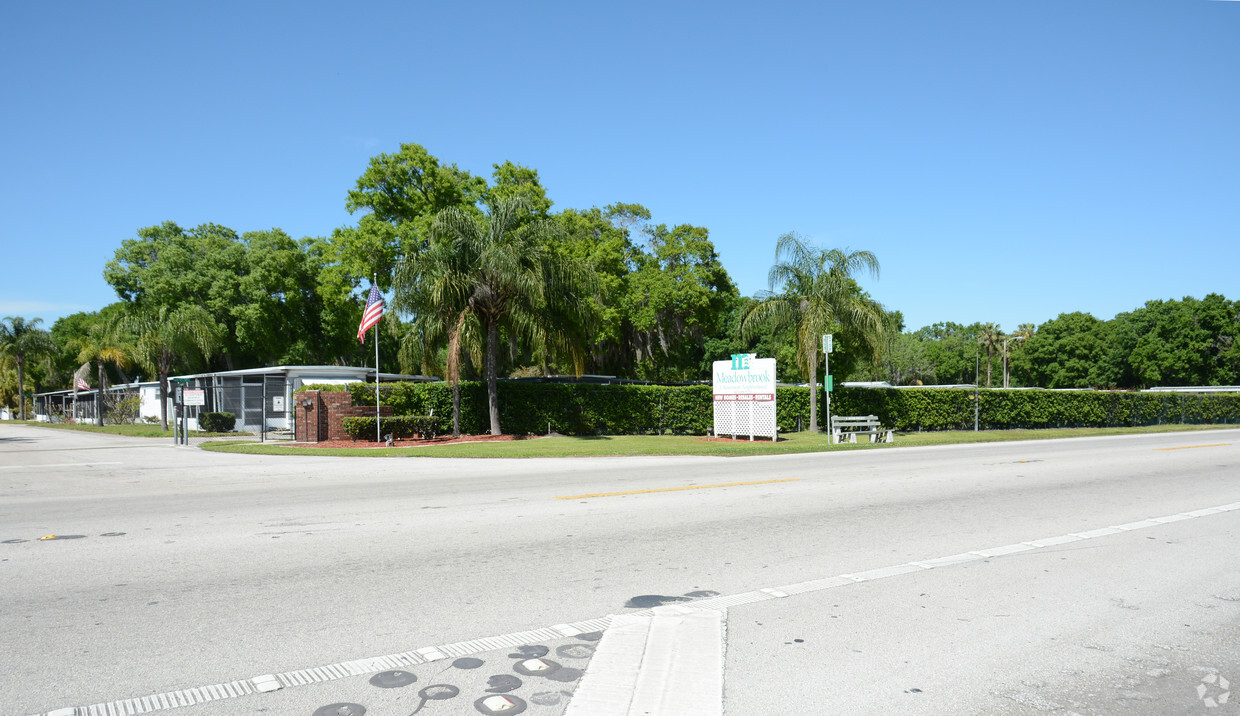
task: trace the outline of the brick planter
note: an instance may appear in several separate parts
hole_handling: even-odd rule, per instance
[[[295,441],[300,442],[319,442],[331,440],[352,440],[344,430],[342,420],[346,417],[375,417],[375,408],[371,406],[354,406],[349,391],[322,391],[313,390],[295,393]],[[380,406],[379,411],[380,418],[393,416],[392,406]]]

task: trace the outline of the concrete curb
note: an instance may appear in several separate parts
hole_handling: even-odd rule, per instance
[[[653,616],[617,615],[603,637],[587,671],[571,701],[565,716],[722,716],[724,611],[683,606],[662,606],[652,610]]]

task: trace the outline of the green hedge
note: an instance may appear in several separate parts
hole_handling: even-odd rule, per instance
[[[337,392],[346,391],[350,385],[355,385],[355,383],[338,384],[320,383],[306,383],[293,392],[298,393],[308,391],[320,391]],[[374,390],[374,384],[370,384],[372,395]],[[388,388],[385,384],[381,390]]]
[[[396,415],[382,418],[382,422],[378,429],[385,435],[390,434],[397,438],[403,438],[415,435],[432,439],[437,433],[435,418],[419,415]],[[368,440],[376,436],[376,417],[347,417],[342,419],[342,427],[353,440],[364,439]]]
[[[234,414],[229,412],[203,412],[198,415],[197,421],[199,430],[205,432],[220,433],[234,431],[236,419]]]
[[[550,431],[572,435],[631,434],[704,434],[712,424],[711,386],[685,386],[612,385],[502,381],[498,384],[501,428],[508,434],[544,434]],[[1132,426],[1168,423],[1240,423],[1240,394],[1202,394],[980,389],[978,415],[981,429]],[[895,389],[841,388],[832,393],[833,415],[878,415],[883,424],[900,431],[971,430],[974,424],[973,389]],[[452,389],[448,383],[408,383],[382,384],[381,401],[399,415],[432,415],[440,434],[452,430]],[[781,387],[777,389],[777,427],[781,433],[809,427],[809,389],[801,387]],[[489,431],[484,383],[461,382],[461,431],[470,435]],[[353,383],[333,389],[348,389],[355,405],[375,405],[374,384]],[[823,391],[817,391],[819,426],[825,428],[826,406]]]

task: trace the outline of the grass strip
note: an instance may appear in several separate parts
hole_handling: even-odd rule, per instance
[[[703,456],[732,457],[901,448],[917,446],[1180,432],[1191,432],[1214,429],[1235,429],[1235,425],[1163,425],[1114,428],[1071,428],[988,431],[947,431],[897,434],[895,443],[831,445],[828,435],[804,432],[781,434],[778,442],[760,440],[736,442],[706,439],[700,436],[601,436],[533,438],[513,441],[460,443],[416,447],[323,448],[242,441],[222,441],[203,444],[202,449],[218,452],[271,455],[370,457],[514,458],[644,456]]]

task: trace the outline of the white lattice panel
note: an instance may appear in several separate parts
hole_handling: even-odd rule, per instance
[[[777,431],[775,402],[772,395],[769,399],[751,399],[755,397],[767,398],[767,396],[726,396],[730,399],[715,399],[714,404],[714,434],[718,436],[759,436],[775,438]]]

